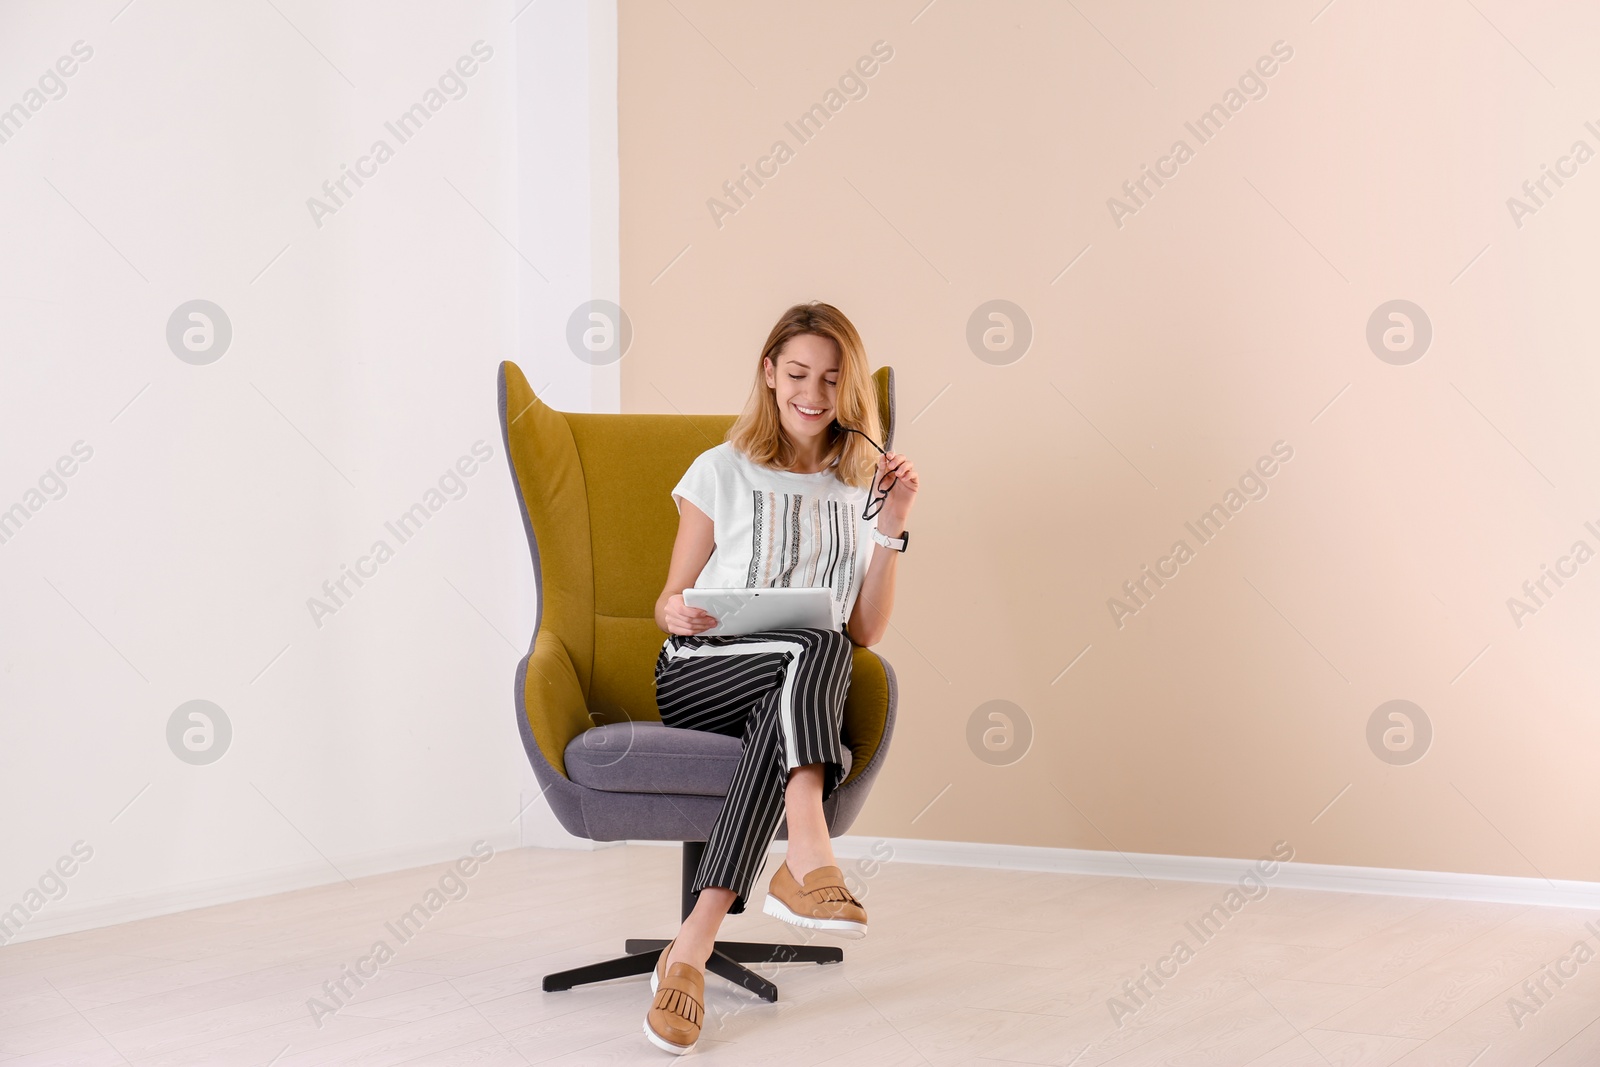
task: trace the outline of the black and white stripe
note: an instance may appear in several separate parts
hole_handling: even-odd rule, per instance
[[[692,888],[695,893],[709,884],[733,889],[738,896],[729,913],[739,914],[764,863],[782,814],[789,770],[821,762],[824,767],[823,800],[831,797],[843,778],[841,727],[851,668],[852,644],[844,632],[805,627],[730,636],[671,635],[663,645],[655,667],[656,695],[662,722],[669,727],[702,729],[742,738],[744,747],[724,805],[707,838],[707,846]]]

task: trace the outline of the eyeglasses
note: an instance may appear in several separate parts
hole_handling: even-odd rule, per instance
[[[883,478],[878,482],[876,489],[880,495],[873,497],[869,491],[869,499],[862,513],[862,519],[869,520],[876,518],[894,485],[895,477],[892,472],[886,471]],[[838,430],[858,434],[883,455],[887,455],[885,449],[877,444],[872,438],[861,431],[844,425],[835,420],[834,425]]]

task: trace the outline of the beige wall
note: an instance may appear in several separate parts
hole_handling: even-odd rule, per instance
[[[1252,858],[1285,839],[1306,862],[1600,880],[1600,724],[1594,648],[1600,613],[1600,561],[1589,561],[1518,625],[1507,602],[1580,540],[1600,550],[1593,326],[1600,159],[1587,162],[1518,226],[1506,201],[1582,141],[1600,150],[1600,14],[1571,4],[1308,2],[1152,3],[823,3],[782,15],[775,6],[623,0],[620,12],[621,296],[636,333],[621,368],[624,411],[737,411],[762,340],[784,306],[814,297],[838,304],[861,329],[873,364],[896,368],[901,446],[924,478],[890,634],[878,647],[899,672],[902,704],[892,754],[855,834]],[[981,361],[965,339],[970,315],[992,299],[1013,301],[1033,325],[1032,347],[1009,365]],[[1380,760],[1366,734],[1375,709],[1394,698],[1418,704],[1434,728],[1425,757],[1404,766]],[[1409,364],[1380,360],[1366,340],[1369,316],[1395,298],[1419,304],[1433,325],[1432,345]],[[988,700],[1014,701],[1035,733],[1022,759],[992,766],[968,744],[968,719]],[[894,52],[808,144],[786,128],[881,40]],[[1293,453],[1207,544],[1186,529],[1279,442]],[[1206,144],[1186,128],[1281,41],[1292,53]],[[1183,538],[1194,554],[1139,612],[1116,623],[1107,603]],[[780,139],[794,155],[720,226],[706,204]],[[1194,154],[1120,226],[1107,203],[1182,138]]]

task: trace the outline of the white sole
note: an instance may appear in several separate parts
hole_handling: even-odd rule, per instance
[[[817,919],[796,914],[786,907],[780,899],[769,893],[764,900],[763,911],[769,915],[796,926],[819,931],[850,939],[863,939],[868,931],[865,925],[854,921],[838,919]]]
[[[658,1048],[673,1054],[681,1055],[690,1052],[696,1046],[692,1044],[688,1046],[678,1046],[659,1037],[650,1027],[647,1018],[643,1025],[643,1031],[648,1040]]]

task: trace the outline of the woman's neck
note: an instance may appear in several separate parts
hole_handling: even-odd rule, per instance
[[[821,473],[828,468],[823,459],[824,450],[819,443],[815,449],[814,453],[807,453],[796,445],[796,455],[794,464],[788,469],[790,473],[811,474]]]

